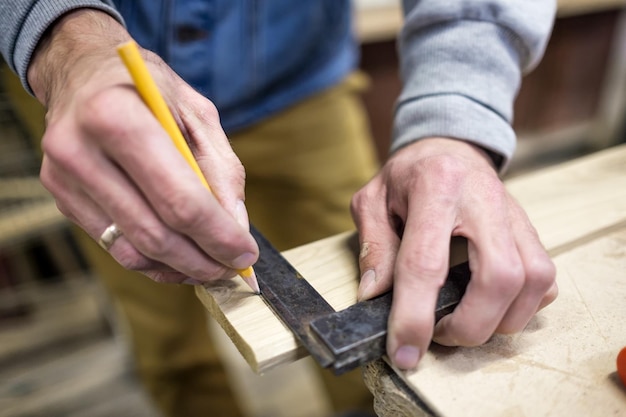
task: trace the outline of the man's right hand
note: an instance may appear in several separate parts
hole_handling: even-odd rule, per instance
[[[213,104],[180,79],[157,55],[141,50],[149,68],[190,146],[214,194],[206,189],[176,149],[171,140],[134,89],[130,76],[116,52],[116,46],[131,38],[121,25],[108,15],[98,11],[85,9],[72,12],[59,19],[38,45],[28,71],[28,81],[37,98],[47,107],[47,128],[42,141],[44,155],[41,171],[41,182],[54,196],[61,212],[97,240],[110,224],[115,223],[123,233],[110,248],[111,255],[125,268],[139,271],[160,282],[193,283],[234,276],[234,269],[243,269],[253,264],[258,256],[258,246],[248,231],[248,218],[244,203],[245,171],[232,150],[219,122],[219,116]]]

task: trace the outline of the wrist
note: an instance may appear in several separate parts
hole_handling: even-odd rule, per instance
[[[417,141],[413,144],[421,148],[420,154],[423,156],[430,156],[446,154],[450,154],[455,155],[478,162],[485,167],[492,169],[497,172],[500,164],[503,158],[499,155],[473,142],[454,138],[440,137],[429,137]]]
[[[492,167],[497,171],[495,172],[500,172],[505,162],[505,158],[500,154],[490,150],[482,146],[478,145],[473,145],[476,147],[486,155],[491,163]]]
[[[110,57],[116,58],[116,46],[130,39],[130,36],[122,25],[108,14],[97,10],[89,9],[79,9],[68,13],[57,20],[46,32],[39,42],[33,54],[27,73],[27,80],[33,92],[40,102],[46,106],[50,105],[59,90],[69,88],[81,75],[85,75],[85,65],[93,64],[97,67],[102,65]]]

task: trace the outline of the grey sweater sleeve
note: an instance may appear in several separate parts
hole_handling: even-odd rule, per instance
[[[19,76],[26,89],[33,94],[27,82],[26,75],[33,51],[48,27],[54,23],[59,17],[72,10],[80,8],[87,8],[98,9],[108,13],[123,24],[123,19],[115,9],[111,0],[1,0],[0,5],[0,50],[6,62]]]
[[[392,151],[422,138],[437,136],[451,137],[470,141],[502,157],[501,171],[505,169],[515,149],[516,139],[511,125],[514,99],[518,91],[522,74],[535,66],[542,56],[553,24],[556,6],[553,0],[404,0],[405,22],[399,41],[401,68],[404,87],[397,103],[393,132]]]

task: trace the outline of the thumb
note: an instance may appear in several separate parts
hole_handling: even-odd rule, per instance
[[[353,217],[358,231],[360,248],[359,261],[361,276],[357,297],[359,301],[369,299],[386,292],[392,288],[394,265],[397,251],[400,244],[400,240],[396,232],[395,227],[388,212],[384,198],[377,197],[385,194],[376,192],[371,193],[366,190],[361,190],[353,199],[351,208]],[[374,198],[368,198],[367,194],[375,196]]]
[[[228,139],[220,124],[218,112],[212,102],[192,91],[187,94],[183,104],[184,108],[180,116],[188,134],[188,138],[196,159],[214,195],[226,211],[245,229],[249,230],[249,223],[247,211],[245,205],[245,170],[239,159],[232,148]]]

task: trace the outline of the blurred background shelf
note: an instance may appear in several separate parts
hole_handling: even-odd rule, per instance
[[[125,350],[114,336],[108,315],[110,308],[103,292],[85,264],[70,232],[70,222],[58,211],[54,200],[38,180],[40,156],[35,140],[28,135],[28,129],[17,117],[5,93],[4,84],[0,84],[0,416],[92,417],[118,415],[144,417],[157,417],[156,413],[131,373]]]
[[[515,175],[530,168],[611,146],[624,140],[626,112],[626,0],[560,0],[553,32],[543,60],[535,70],[525,77],[515,105],[515,117],[513,125],[519,138],[518,149],[508,174]],[[371,78],[371,85],[364,98],[381,159],[385,159],[390,139],[394,103],[401,89],[395,41],[402,21],[400,2],[392,0],[355,0],[356,32],[361,41],[361,69]]]

